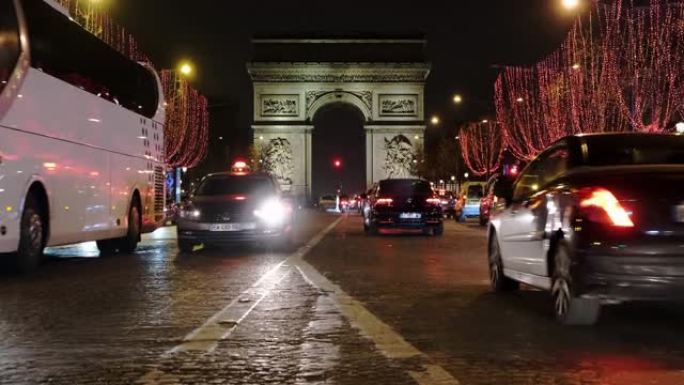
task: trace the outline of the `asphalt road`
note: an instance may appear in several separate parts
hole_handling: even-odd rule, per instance
[[[447,223],[444,237],[390,234],[372,237],[364,236],[359,216],[340,217],[304,210],[297,233],[298,250],[283,252],[261,246],[208,250],[190,255],[178,253],[171,229],[163,229],[146,238],[136,254],[99,258],[93,244],[49,250],[50,261],[34,275],[21,277],[0,270],[0,384],[444,384],[684,384],[684,311],[678,305],[633,305],[609,307],[596,327],[573,328],[558,326],[552,319],[547,294],[529,289],[511,295],[494,295],[488,288],[484,230],[473,223]]]

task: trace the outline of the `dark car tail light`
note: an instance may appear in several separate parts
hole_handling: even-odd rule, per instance
[[[391,206],[393,202],[393,199],[391,198],[379,198],[378,200],[377,198],[376,205],[379,206]]]
[[[427,204],[435,205],[439,205],[443,202],[438,198],[427,198],[426,201]],[[448,201],[445,201],[444,204],[448,204]]]
[[[595,222],[611,225],[616,227],[629,228],[634,227],[634,223],[630,217],[631,214],[623,207],[613,193],[604,188],[596,187],[591,187],[580,190],[580,209],[582,214],[589,220]]]

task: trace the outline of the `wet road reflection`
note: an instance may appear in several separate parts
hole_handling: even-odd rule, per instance
[[[66,247],[52,248],[47,251],[49,259],[36,273],[29,276],[17,276],[5,270],[0,271],[0,351],[0,372],[5,379],[15,376],[37,382],[48,379],[58,373],[61,379],[69,375],[84,379],[103,374],[91,366],[105,370],[131,365],[130,371],[145,371],[144,365],[155,361],[161,353],[175,345],[180,338],[201,323],[289,254],[268,248],[237,246],[191,254],[180,253],[175,244],[175,229],[165,228],[146,236],[135,254],[100,257],[95,242]],[[304,243],[335,217],[313,212],[303,212],[296,236],[297,243]],[[84,380],[72,383],[89,383]]]
[[[360,219],[350,219],[338,227],[335,237],[345,239],[345,243],[333,247],[334,239],[327,240],[318,251],[307,256],[307,260],[347,291],[362,301],[380,318],[390,324],[410,342],[433,358],[464,384],[651,384],[684,384],[684,338],[680,332],[684,317],[684,308],[671,304],[633,304],[607,307],[598,325],[586,328],[566,327],[559,325],[552,319],[550,299],[546,293],[530,289],[507,295],[495,295],[489,289],[485,249],[485,230],[475,222],[462,224],[448,223],[443,238],[397,235],[370,237],[364,236]]]

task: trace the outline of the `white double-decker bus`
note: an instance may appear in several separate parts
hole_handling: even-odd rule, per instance
[[[102,253],[130,252],[135,249],[142,233],[152,231],[163,218],[164,201],[163,126],[165,120],[162,87],[154,70],[127,58],[71,20],[67,12],[51,0],[0,0],[0,256],[13,258],[17,269],[25,271],[33,269],[40,263],[45,247],[96,240]]]

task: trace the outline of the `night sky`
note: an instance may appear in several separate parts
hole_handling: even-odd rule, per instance
[[[142,47],[159,67],[174,67],[181,59],[190,59],[198,67],[194,85],[210,98],[212,142],[222,135],[232,157],[244,153],[251,137],[252,91],[245,65],[251,58],[251,37],[256,34],[370,34],[423,32],[427,39],[426,55],[433,68],[426,87],[426,116],[437,114],[442,118],[441,127],[429,127],[428,143],[454,132],[460,121],[478,119],[492,114],[491,98],[493,81],[497,73],[496,65],[532,63],[559,46],[575,15],[560,8],[557,0],[526,0],[378,1],[370,0],[328,1],[296,0],[284,1],[256,0],[250,1],[188,0],[107,0],[104,4],[109,7],[115,19],[135,35]],[[454,93],[461,93],[468,102],[457,108],[451,101]],[[212,151],[218,151],[216,144],[212,143]]]

